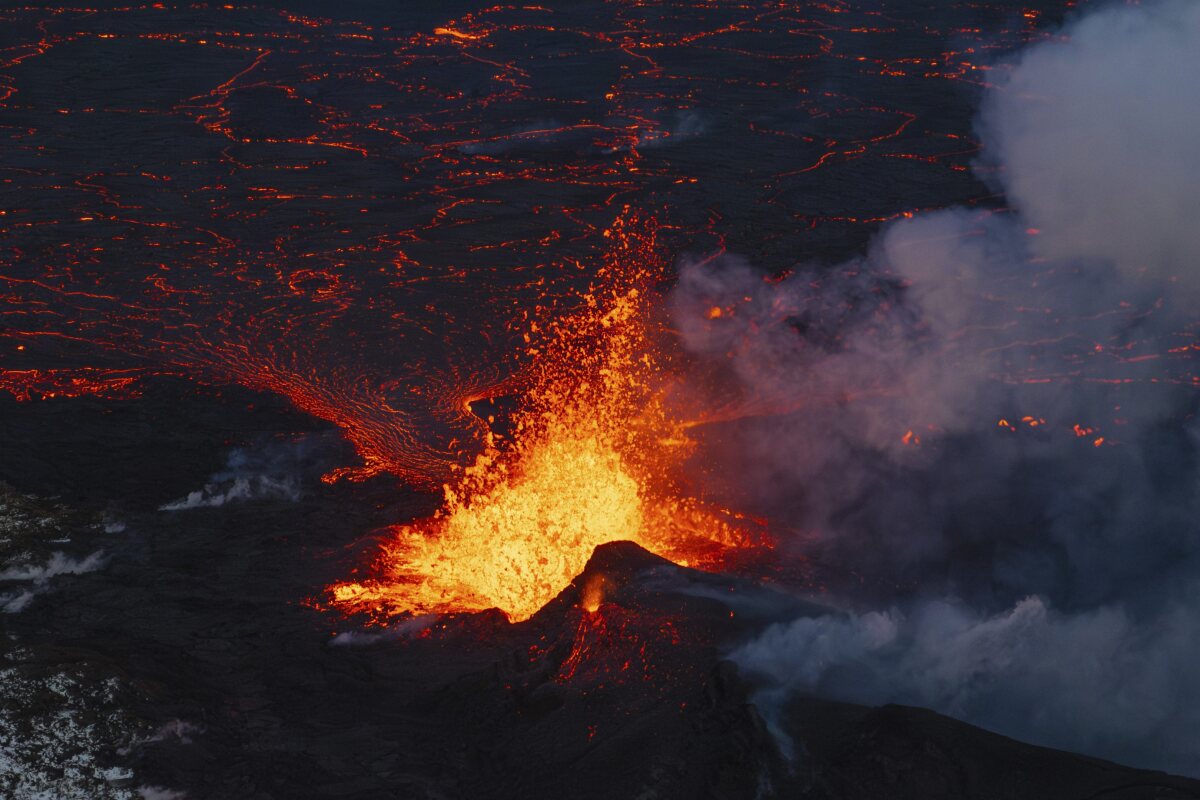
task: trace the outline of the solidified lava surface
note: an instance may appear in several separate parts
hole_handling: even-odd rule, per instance
[[[577,1],[539,6],[380,3],[7,5],[0,9],[0,616],[0,792],[16,798],[753,797],[765,787],[809,797],[871,797],[902,762],[911,796],[1020,797],[1028,786],[1054,793],[1056,778],[1119,798],[1196,796],[1194,785],[1019,745],[917,710],[811,705],[797,715],[828,724],[790,733],[817,742],[804,766],[788,765],[720,648],[740,631],[725,605],[678,588],[703,583],[708,593],[761,591],[749,583],[687,571],[627,544],[603,546],[581,578],[541,612],[515,626],[493,612],[376,626],[314,608],[313,596],[362,567],[378,530],[434,511],[437,484],[478,445],[479,420],[469,403],[518,392],[527,363],[514,355],[533,309],[570,309],[607,247],[603,232],[628,207],[654,217],[668,255],[732,250],[780,271],[798,260],[833,261],[858,250],[881,223],[926,207],[997,202],[969,169],[978,147],[969,120],[997,59],[1060,20],[1070,2],[676,3]],[[589,574],[613,582],[595,612],[578,605]],[[988,794],[1013,762],[1029,777]]]

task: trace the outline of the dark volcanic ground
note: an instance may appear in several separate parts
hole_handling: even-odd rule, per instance
[[[765,591],[751,583],[682,570],[627,543],[604,546],[579,581],[531,621],[514,627],[491,614],[405,626],[385,635],[355,631],[334,640],[320,613],[299,604],[311,588],[352,563],[343,541],[380,520],[356,495],[192,512],[186,521],[132,513],[122,534],[76,534],[73,546],[105,546],[109,565],[92,573],[54,578],[32,607],[8,618],[7,634],[22,643],[6,656],[4,689],[9,698],[71,675],[70,700],[46,690],[15,722],[36,727],[29,739],[5,741],[24,761],[25,775],[10,784],[20,798],[47,786],[54,797],[127,797],[132,787],[184,787],[189,798],[415,797],[760,797],[1180,798],[1198,796],[1200,784],[1015,742],[922,710],[896,706],[874,709],[802,698],[792,703],[789,734],[800,748],[793,761],[780,757],[775,739],[748,700],[751,685],[720,654],[723,646],[770,620],[741,611]],[[592,615],[578,609],[579,589],[591,573],[607,576],[610,598]]]
[[[462,422],[435,409],[512,377],[510,320],[531,303],[571,297],[605,246],[598,232],[627,204],[660,216],[672,255],[729,247],[771,270],[859,250],[880,222],[913,209],[996,201],[967,168],[976,150],[969,121],[991,64],[1062,16],[1065,4],[875,2],[638,5],[586,1],[536,8],[303,3],[287,8],[167,4],[112,8],[0,7],[0,480],[0,648],[0,794],[10,798],[749,797],[1200,797],[1198,784],[1019,744],[914,708],[868,709],[801,699],[789,717],[799,753],[789,762],[749,701],[750,684],[720,654],[766,622],[703,595],[766,592],[750,583],[686,572],[621,544],[604,548],[592,565],[623,585],[595,615],[581,613],[573,586],[533,620],[515,627],[492,615],[405,624],[387,634],[312,608],[307,601],[361,565],[375,529],[430,513],[440,499],[383,473],[363,482],[321,483],[320,474],[395,447],[405,463],[440,464]],[[385,397],[393,414],[360,410]],[[197,492],[192,508],[162,509]],[[391,438],[402,423],[418,440]]]

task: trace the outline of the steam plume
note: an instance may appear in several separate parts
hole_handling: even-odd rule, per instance
[[[709,439],[738,485],[722,487],[808,533],[791,546],[857,577],[841,586],[848,612],[777,624],[732,654],[744,668],[763,678],[765,707],[793,692],[814,692],[860,703],[905,702],[928,706],[1015,737],[1148,766],[1200,775],[1200,606],[1200,431],[1191,350],[1200,267],[1200,155],[1194,133],[1200,126],[1200,3],[1177,1],[1099,10],[1068,25],[1062,37],[1026,49],[985,101],[978,123],[987,159],[978,170],[1008,197],[1009,211],[950,209],[899,221],[880,232],[866,255],[835,268],[803,267],[774,282],[735,258],[684,265],[670,305],[684,344],[729,401]]]

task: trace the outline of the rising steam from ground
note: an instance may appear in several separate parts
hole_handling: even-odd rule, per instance
[[[323,444],[318,437],[303,437],[293,440],[270,441],[253,448],[235,448],[228,453],[225,469],[212,475],[202,488],[161,506],[161,511],[178,511],[202,508],[218,508],[230,503],[257,500],[288,500],[294,502],[301,498],[305,482],[313,478],[315,456]]]
[[[60,552],[54,552],[45,564],[25,563],[0,570],[0,587],[14,586],[16,591],[8,592],[0,591],[0,613],[19,613],[29,606],[36,595],[47,590],[51,580],[60,575],[76,575],[94,571],[104,566],[105,559],[102,551],[96,551],[81,559],[73,559]]]
[[[764,705],[798,691],[869,703],[902,702],[928,706],[1012,736],[1143,765],[1200,774],[1200,608],[1200,425],[1191,351],[1200,283],[1200,156],[1194,132],[1200,128],[1200,3],[1179,0],[1100,10],[1069,24],[1064,37],[1028,48],[985,102],[979,123],[987,160],[978,169],[1009,198],[1009,212],[952,209],[903,220],[883,230],[865,256],[835,269],[803,268],[776,282],[735,259],[683,265],[671,309],[686,347],[731,400],[726,423],[709,427],[738,493],[809,534],[796,547],[855,574],[841,589],[853,611],[776,625],[732,654],[743,667],[765,679]],[[737,410],[792,413],[737,420]]]

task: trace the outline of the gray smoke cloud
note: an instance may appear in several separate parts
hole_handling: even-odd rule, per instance
[[[1194,371],[1195,301],[1200,293],[1200,156],[1193,133],[1200,128],[1200,3],[1179,0],[1102,9],[1074,21],[1059,36],[1021,52],[986,100],[978,122],[986,154],[979,173],[1005,193],[1010,210],[949,209],[901,220],[882,230],[864,256],[837,267],[800,267],[778,280],[733,257],[682,264],[670,311],[710,399],[709,454],[722,459],[716,486],[803,531],[789,546],[835,573],[842,569],[846,614],[804,617],[773,626],[732,656],[762,681],[764,708],[793,692],[813,692],[859,703],[904,702],[927,706],[1011,736],[1146,766],[1200,775],[1200,624],[1200,428]]]

